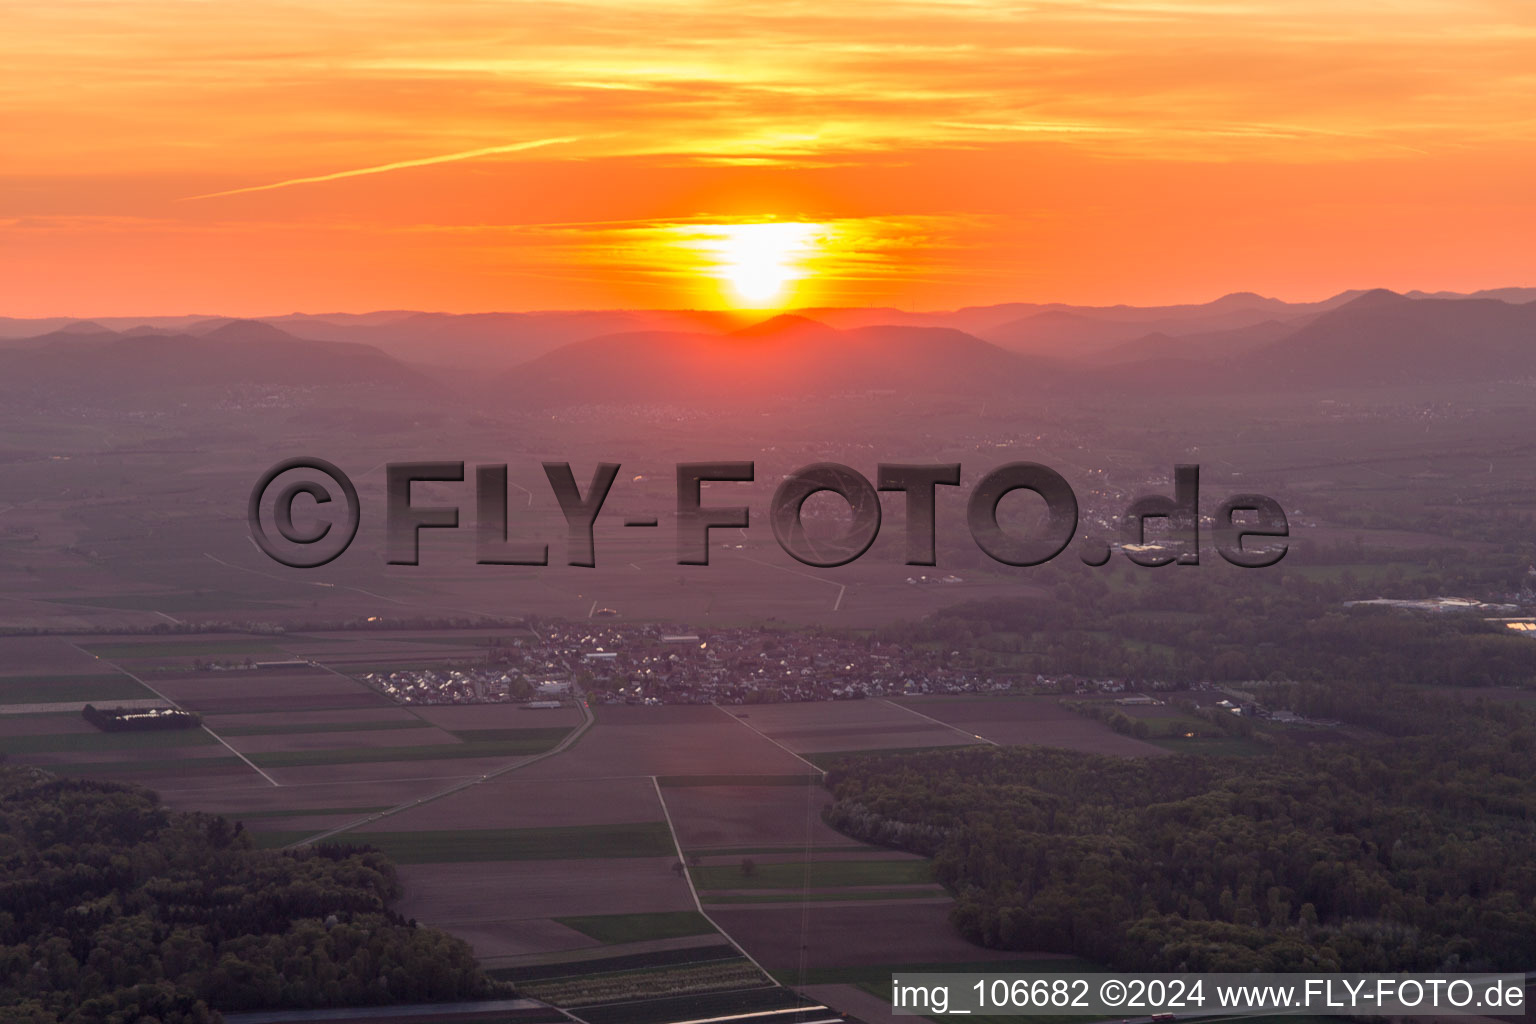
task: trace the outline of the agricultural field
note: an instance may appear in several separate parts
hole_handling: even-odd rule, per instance
[[[102,674],[104,667],[98,659],[68,640],[60,637],[33,637],[18,636],[0,638],[0,671],[7,676],[35,675],[41,678],[64,677]]]
[[[711,706],[601,706],[594,709],[597,724],[582,740],[560,756],[530,767],[524,778],[548,779],[715,775],[761,775],[816,774],[816,769],[792,752],[734,720],[726,710]]]
[[[525,956],[598,948],[605,956],[620,951],[713,944],[723,941],[707,921],[680,935],[675,915],[696,912],[685,880],[671,869],[675,857],[593,857],[410,864],[400,868],[407,895],[401,906],[402,913],[447,929],[470,941],[483,961],[495,967],[524,962]],[[594,919],[619,915],[629,920],[606,928]]]
[[[685,851],[702,855],[757,854],[779,850],[799,850],[809,846],[817,848],[849,849],[852,840],[822,823],[821,811],[830,801],[830,794],[813,781],[796,785],[710,784],[706,785],[676,784],[679,780],[669,780],[663,791],[675,830]]]
[[[0,637],[0,753],[23,763],[34,764],[64,776],[82,775],[149,784],[167,777],[185,775],[208,781],[226,780],[240,773],[239,762],[206,731],[181,730],[163,733],[104,733],[84,722],[79,711],[87,702],[106,707],[166,707],[168,703],[146,686],[62,637]]]
[[[1152,743],[1116,733],[1101,723],[1063,707],[1055,697],[918,697],[902,698],[894,702],[910,710],[973,734],[985,741],[1005,745],[1043,745],[1094,753],[1127,756],[1158,756],[1168,752]]]
[[[582,827],[594,824],[621,825],[656,822],[664,820],[653,783],[645,776],[564,780],[557,785],[524,779],[521,772],[514,772],[477,786],[407,810],[388,819],[360,829],[360,834],[408,829],[425,832],[445,830]]]
[[[1039,959],[1045,954],[988,950],[973,945],[955,933],[948,921],[948,902],[943,900],[901,900],[884,903],[869,903],[739,906],[711,910],[714,920],[768,968],[796,984],[801,963],[822,968],[932,963],[936,964]]]
[[[550,710],[514,705],[399,705],[355,678],[367,666],[437,662],[480,652],[498,633],[416,631],[409,635],[97,637],[77,645],[55,638],[0,640],[0,652],[13,655],[0,689],[22,699],[0,718],[0,749],[29,764],[150,785],[172,808],[214,811],[240,821],[260,846],[277,847],[326,839],[374,844],[396,860],[405,892],[401,912],[467,939],[487,966],[583,1010],[587,1020],[708,1016],[710,1007],[778,1009],[800,998],[776,985],[805,965],[853,971],[889,965],[967,963],[1024,956],[988,953],[964,941],[948,924],[949,898],[921,858],[858,843],[825,825],[821,766],[833,758],[887,750],[1033,741],[1137,756],[1163,752],[1045,699],[994,697],[912,698],[726,707],[587,705],[580,697]],[[103,734],[82,722],[77,707],[86,700],[178,705],[203,715],[203,728],[163,734]],[[287,661],[298,656],[315,664],[210,670],[210,662]],[[866,1003],[876,995],[844,984],[845,998]]]
[[[731,709],[730,714],[757,731],[799,754],[925,747],[972,744],[978,741],[976,736],[957,727],[924,717],[897,702],[883,699],[825,703],[791,703]]]

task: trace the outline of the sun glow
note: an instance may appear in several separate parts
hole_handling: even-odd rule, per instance
[[[784,296],[790,285],[807,275],[807,260],[814,255],[823,241],[826,226],[813,223],[787,222],[766,222],[720,226],[705,246],[713,259],[712,273],[723,283],[727,285],[741,303],[752,308],[769,307]]]

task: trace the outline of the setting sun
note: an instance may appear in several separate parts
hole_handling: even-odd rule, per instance
[[[769,222],[721,226],[717,238],[707,245],[717,261],[713,269],[714,274],[731,289],[737,299],[749,307],[769,306],[784,296],[787,287],[806,274],[806,258],[813,253],[819,242],[823,226],[818,224]]]
[[[947,308],[1028,299],[1091,303],[1198,301],[1233,290],[1315,297],[1370,283],[1472,290],[1536,275],[1528,169],[1536,159],[1536,91],[1529,88],[1536,20],[1520,0],[1423,0],[1391,7],[1355,0],[1033,3],[824,4],[812,11],[731,0],[380,3],[376,0],[295,0],[279,5],[128,0],[90,5],[15,0],[0,38],[0,119],[14,139],[0,167],[0,261],[8,315],[91,316],[185,307],[253,317],[281,309],[484,309],[853,306]]]

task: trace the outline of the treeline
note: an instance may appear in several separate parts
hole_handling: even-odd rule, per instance
[[[85,721],[100,730],[113,732],[174,730],[199,727],[203,722],[200,714],[179,709],[157,709],[151,712],[139,710],[131,711],[120,707],[109,710],[99,709],[88,703],[82,709],[81,714]]]
[[[1240,762],[1194,757],[1116,759],[1055,750],[979,748],[848,759],[827,776],[836,800],[827,813],[829,824],[855,837],[934,857],[937,877],[957,896],[952,919],[967,938],[990,947],[1076,953],[1121,969],[1239,971],[1528,970],[1536,960],[1536,733],[1529,715],[1506,708],[1457,730],[1355,747],[1289,750]]]
[[[1251,718],[1233,714],[1221,708],[1200,708],[1188,701],[1175,701],[1173,705],[1185,718],[1201,723],[1199,734],[1207,736],[1264,737],[1268,735],[1258,731]],[[1128,715],[1116,705],[1101,701],[1083,701],[1063,700],[1061,704],[1075,712],[1102,722],[1115,732],[1136,738],[1145,739],[1168,734],[1155,730],[1153,720]]]
[[[169,812],[146,790],[114,783],[54,779],[34,769],[0,765],[0,1008],[0,1021],[34,1024],[106,1024],[152,1017],[165,1024],[217,1022],[220,1011],[345,1006],[455,1000],[505,994],[506,987],[483,976],[467,943],[404,919],[390,907],[400,890],[393,865],[375,849],[335,846],[284,852],[254,850],[242,828],[214,815]]]
[[[1376,588],[1313,580],[1279,569],[1250,571],[1202,566],[1198,568],[1120,569],[1103,577],[1055,574],[1047,596],[962,604],[938,612],[921,622],[879,631],[880,639],[937,643],[990,658],[992,672],[1030,677],[1037,673],[1164,682],[1178,686],[1200,682],[1274,679],[1377,681],[1397,685],[1536,686],[1536,643],[1474,613],[1422,613],[1379,607],[1344,607],[1341,601],[1378,592]]]
[[[387,618],[379,617],[274,622],[266,621],[206,620],[171,622],[162,621],[147,625],[86,628],[59,628],[43,626],[0,628],[0,636],[99,635],[195,635],[213,633],[249,634],[261,636],[311,632],[482,629],[518,629],[524,625],[523,620],[479,615],[465,616],[435,616],[414,615]]]

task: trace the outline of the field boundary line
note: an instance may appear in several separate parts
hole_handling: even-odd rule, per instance
[[[583,714],[582,724],[573,729],[554,747],[547,751],[521,759],[478,777],[472,777],[439,791],[363,817],[355,821],[324,831],[287,845],[283,849],[292,849],[313,844],[407,810],[447,797],[563,752],[595,724],[595,718],[583,697],[575,695]],[[332,672],[327,666],[321,666]]]
[[[349,590],[391,603],[405,606],[408,602],[372,593],[362,589],[345,585],[312,580],[296,580],[275,574],[233,564],[205,551],[204,556],[215,563],[231,569],[256,575],[273,580],[297,586],[307,586],[327,588],[337,588]],[[246,538],[259,550],[252,538]]]
[[[954,731],[973,741],[978,740],[996,747],[1003,746],[999,742],[978,734],[967,731],[951,723],[947,723],[909,707],[895,703],[884,697],[878,699],[889,706],[906,712]]]
[[[202,729],[273,786],[281,789],[281,784],[205,724],[200,724]],[[134,673],[113,662],[107,661],[115,670],[129,677],[173,707],[183,710],[178,702],[170,698]],[[72,647],[81,653],[98,660],[104,660],[80,647],[71,641],[65,641]]]
[[[832,586],[838,587],[839,591],[833,603],[832,611],[838,611],[848,588],[848,585],[806,572],[788,567],[782,566],[743,554],[738,555],[743,559],[766,567],[802,577]]]
[[[692,878],[690,869],[670,814],[662,789],[656,776],[650,776],[657,799],[660,805],[671,836],[683,876],[687,884],[697,912],[703,917],[771,982],[777,986],[774,976],[733,937],[719,925],[703,906]]]
[[[748,729],[792,756],[806,765],[817,775],[824,779],[827,772],[813,763],[800,754],[748,723],[738,716],[732,714],[716,702],[710,705],[715,708],[736,723]]]

